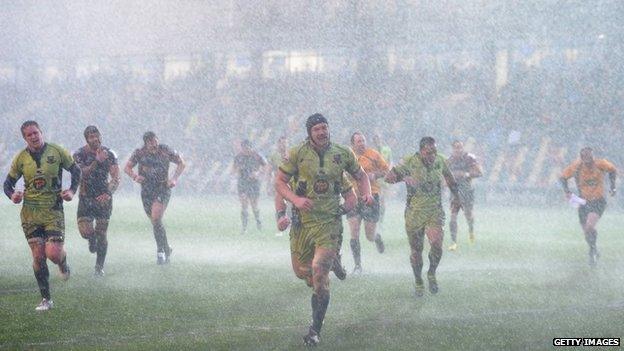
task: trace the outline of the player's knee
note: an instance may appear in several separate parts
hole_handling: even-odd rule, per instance
[[[109,222],[108,220],[98,220],[96,221],[95,230],[95,234],[99,237],[106,236],[106,234]]]
[[[94,230],[91,219],[87,218],[82,218],[78,220],[78,227],[80,235],[85,239],[90,237],[94,234]]]
[[[434,248],[437,249],[441,250],[442,248],[443,241],[441,237],[437,238],[433,239],[435,240],[430,241],[431,248],[434,249]]]
[[[312,270],[314,275],[326,275],[329,273],[333,260],[333,256],[328,255],[320,259],[314,261],[312,265]]]

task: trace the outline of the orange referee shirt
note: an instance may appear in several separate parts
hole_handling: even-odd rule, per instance
[[[597,159],[591,167],[584,166],[581,160],[576,160],[563,170],[562,174],[562,178],[567,179],[574,177],[581,197],[589,201],[596,200],[604,197],[604,172],[615,172],[617,171],[614,165],[610,162],[604,159]]]

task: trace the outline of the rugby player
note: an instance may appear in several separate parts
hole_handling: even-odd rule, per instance
[[[242,228],[241,233],[246,235],[248,220],[248,206],[251,205],[258,231],[262,229],[258,204],[258,200],[260,189],[259,173],[263,167],[267,164],[263,157],[252,148],[252,143],[248,140],[241,141],[241,151],[234,157],[234,170],[237,174],[237,187],[239,198],[241,205],[241,216]]]
[[[372,206],[367,206],[360,202],[355,209],[347,214],[351,235],[350,245],[355,265],[352,273],[357,274],[362,272],[361,261],[361,248],[359,239],[362,220],[364,221],[364,229],[366,237],[369,241],[374,242],[379,253],[383,253],[385,249],[384,243],[380,234],[376,232],[377,223],[380,217],[380,187],[377,182],[377,179],[383,178],[389,170],[389,166],[379,152],[371,148],[367,147],[366,138],[361,132],[354,132],[351,137],[351,147],[357,156],[359,164],[366,173],[369,179],[373,198],[373,202]]]
[[[150,219],[153,227],[153,231],[157,247],[157,264],[161,265],[169,263],[172,250],[168,243],[166,232],[162,219],[171,195],[171,188],[176,186],[179,178],[185,168],[185,163],[180,154],[165,144],[160,144],[155,132],[149,131],[143,135],[144,146],[134,151],[125,166],[124,171],[133,180],[141,185],[141,194],[144,211]],[[177,164],[173,176],[169,179],[169,169],[170,163]],[[138,173],[133,172],[133,168],[138,164]]]
[[[353,152],[347,148],[331,142],[327,119],[319,113],[307,117],[306,126],[308,136],[307,140],[289,151],[288,160],[280,166],[276,180],[276,191],[285,199],[290,202],[301,212],[301,231],[295,240],[291,241],[291,252],[301,264],[303,271],[312,271],[313,294],[311,299],[312,311],[312,324],[303,339],[306,346],[319,344],[321,328],[330,299],[329,284],[329,273],[336,260],[342,238],[342,228],[340,203],[341,184],[344,171],[348,172],[355,180],[362,195],[362,201],[369,205],[373,203],[368,177],[359,165]],[[297,186],[294,192],[288,185],[292,177],[296,178]]]
[[[120,174],[117,156],[114,151],[102,145],[100,132],[96,126],[91,125],[86,127],[84,131],[84,136],[87,144],[74,153],[73,158],[82,171],[82,177],[79,194],[77,217],[79,231],[82,237],[88,240],[90,253],[96,253],[95,276],[104,276],[103,268],[108,246],[107,235],[107,230],[112,210],[112,195],[118,187],[120,182]]]
[[[442,178],[446,182],[453,195],[458,196],[457,184],[443,156],[437,154],[435,139],[431,137],[423,137],[420,141],[419,152],[406,158],[403,163],[392,168],[385,178],[388,183],[406,182],[407,198],[405,214],[405,225],[411,251],[410,259],[415,279],[415,297],[422,297],[424,293],[424,283],[422,277],[423,260],[422,255],[425,234],[430,242],[429,261],[429,267],[427,275],[429,291],[433,294],[438,293],[439,289],[436,277],[436,271],[442,256],[442,250],[444,219],[444,211],[442,205]]]
[[[597,234],[596,226],[606,207],[606,201],[604,191],[604,174],[607,173],[609,180],[609,191],[611,196],[615,196],[616,192],[616,178],[617,170],[613,163],[605,159],[594,159],[592,147],[585,147],[580,150],[580,158],[573,162],[563,170],[560,180],[567,199],[569,200],[572,194],[568,186],[568,179],[574,177],[575,181],[580,197],[584,199],[586,203],[578,208],[579,221],[585,235],[585,239],[589,246],[589,264],[593,267],[596,265],[600,255],[596,244],[597,238]]]
[[[68,151],[58,145],[45,142],[42,131],[36,121],[28,120],[21,125],[21,133],[27,145],[25,149],[18,153],[13,160],[8,174],[4,183],[4,191],[14,204],[24,203],[21,212],[21,224],[32,253],[34,274],[42,297],[41,303],[36,307],[36,311],[46,311],[52,308],[54,304],[50,292],[47,258],[59,266],[61,277],[66,281],[70,276],[70,269],[67,263],[67,255],[64,249],[64,235],[65,225],[64,218],[63,201],[71,201],[79,185],[81,172]],[[69,171],[71,175],[71,184],[69,189],[62,190],[62,169]],[[16,190],[15,186],[20,177],[24,177],[24,191]]]
[[[457,250],[457,230],[458,232],[457,217],[460,209],[463,209],[469,228],[469,239],[471,243],[475,243],[473,205],[474,205],[474,189],[471,180],[482,176],[482,171],[477,161],[475,156],[464,151],[464,147],[461,141],[456,140],[452,142],[452,155],[447,159],[448,166],[457,181],[459,197],[452,196],[450,204],[451,215],[449,224],[452,243],[448,248],[451,252]]]

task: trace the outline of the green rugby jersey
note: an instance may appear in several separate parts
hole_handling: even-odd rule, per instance
[[[296,179],[296,186],[292,189],[297,195],[306,197],[314,201],[314,208],[309,211],[301,211],[302,224],[322,224],[334,221],[338,218],[340,212],[339,208],[341,193],[347,189],[343,189],[343,175],[345,171],[352,175],[357,173],[360,167],[354,154],[349,148],[332,143],[319,154],[308,141],[290,149],[288,159],[281,164],[280,170]]]
[[[432,209],[441,207],[442,193],[442,183],[445,174],[449,176],[450,172],[444,156],[438,154],[432,165],[428,167],[423,162],[420,154],[418,153],[406,158],[402,164],[398,165],[393,168],[399,179],[402,180],[408,176],[414,178],[417,182],[416,186],[407,186],[407,204],[411,210],[416,210]]]
[[[50,143],[45,143],[42,150],[38,153],[33,153],[26,148],[17,154],[13,161],[8,175],[16,180],[23,176],[25,185],[24,194],[24,205],[32,207],[43,208],[50,208],[59,203],[62,181],[62,169],[68,170],[74,163],[72,156],[68,151],[58,145]]]

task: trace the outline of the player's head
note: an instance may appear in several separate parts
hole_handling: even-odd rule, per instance
[[[24,122],[21,126],[21,132],[23,137],[26,142],[29,149],[39,150],[43,146],[44,142],[43,135],[41,130],[37,122],[33,120],[29,120]]]
[[[243,141],[242,139],[240,146],[241,144],[241,149],[244,151],[248,151],[252,150],[253,146],[250,140],[246,139],[244,139]]]
[[[324,146],[328,144],[330,135],[329,132],[329,128],[327,119],[320,113],[316,113],[308,117],[306,123],[306,128],[308,136],[312,143],[318,146]]]
[[[356,153],[361,154],[365,152],[367,144],[366,143],[366,138],[361,132],[357,131],[352,134],[350,139],[352,148]]]
[[[593,149],[590,147],[585,147],[580,150],[580,157],[582,162],[587,165],[591,165],[594,161],[593,154]]]
[[[144,143],[145,147],[149,150],[154,150],[157,148],[158,144],[158,138],[154,132],[152,131],[148,131],[144,133],[143,138]]]
[[[434,138],[429,136],[421,138],[419,145],[420,154],[422,158],[426,163],[430,164],[434,161],[437,154],[437,150],[436,143]]]
[[[458,156],[459,156],[464,153],[462,152],[464,151],[463,144],[462,142],[458,140],[454,140],[452,143],[452,151],[453,155]]]
[[[86,141],[90,148],[95,149],[99,148],[101,145],[101,135],[97,127],[93,125],[90,125],[85,128],[84,133],[83,133]]]

